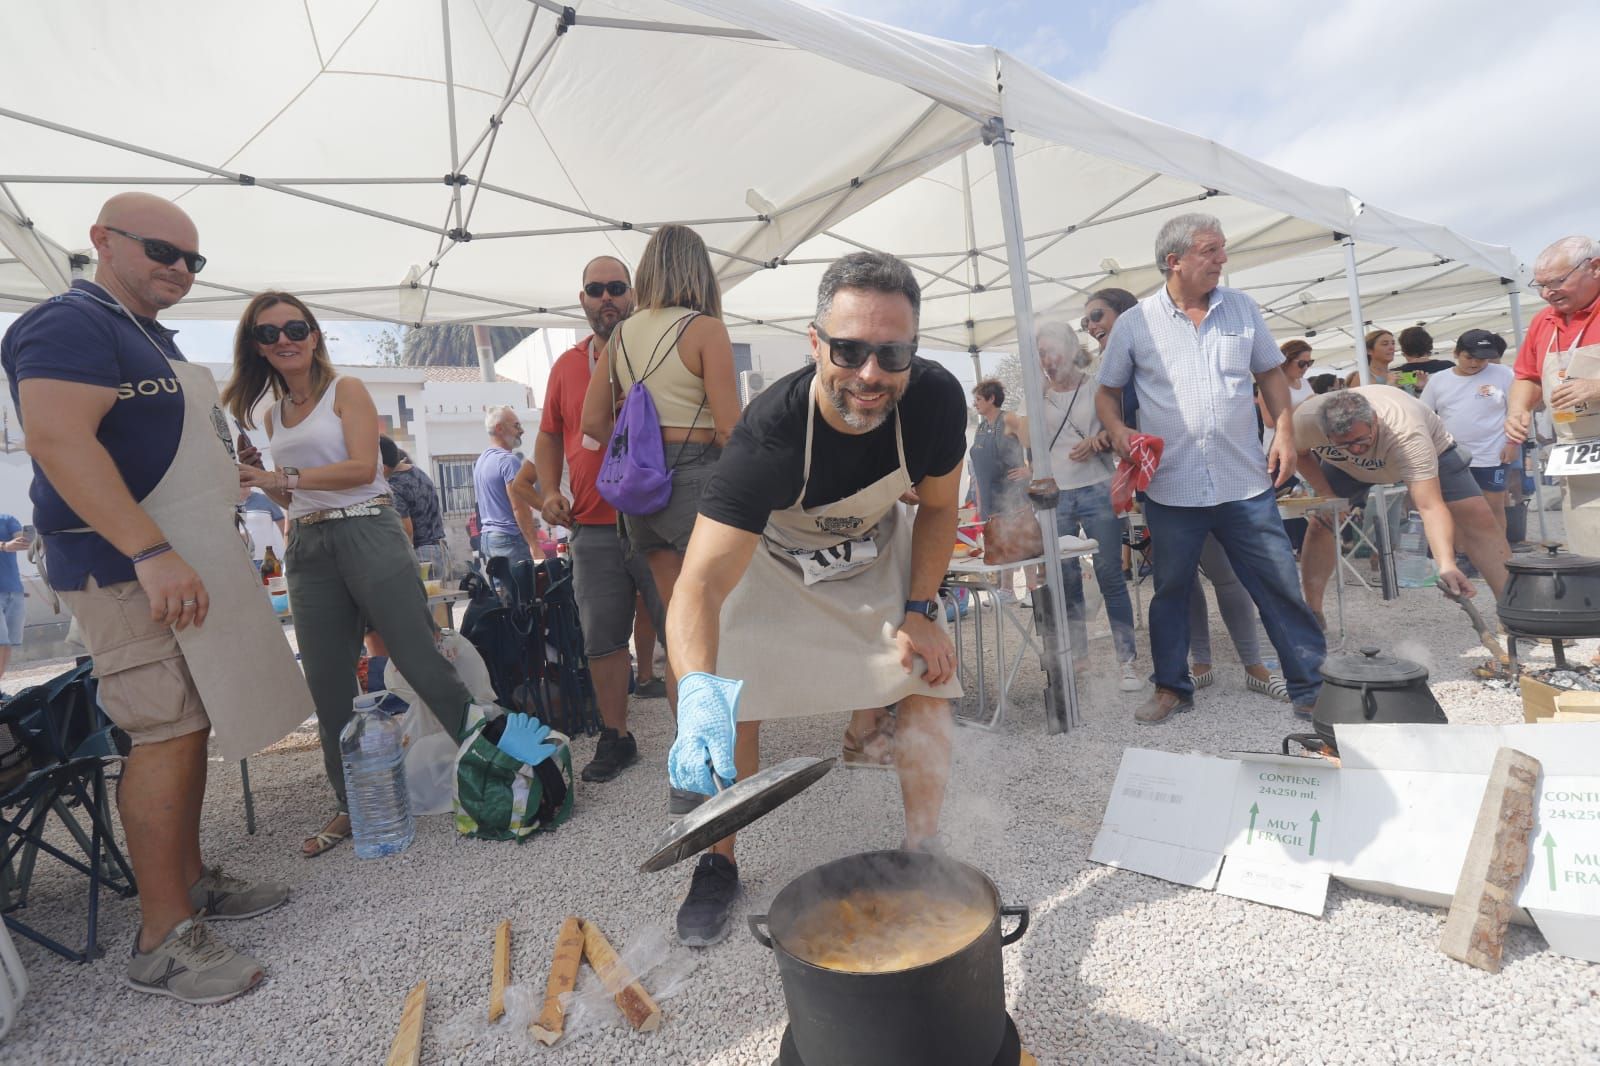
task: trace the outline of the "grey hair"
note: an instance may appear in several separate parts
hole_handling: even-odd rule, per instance
[[[1202,233],[1223,234],[1222,225],[1217,217],[1202,213],[1187,213],[1170,219],[1165,222],[1158,233],[1155,244],[1155,262],[1162,276],[1169,275],[1169,268],[1166,262],[1168,255],[1175,255],[1181,258],[1191,250],[1198,235]]]
[[[509,418],[517,418],[515,410],[508,405],[499,405],[488,409],[485,415],[484,424],[487,432],[493,434],[500,425]]]
[[[1376,425],[1376,413],[1369,401],[1357,392],[1350,390],[1342,390],[1331,394],[1319,410],[1319,418],[1324,431],[1329,437],[1347,435],[1356,424]]]
[[[1574,267],[1585,259],[1600,258],[1600,242],[1581,235],[1563,237],[1544,249],[1535,260],[1535,269],[1541,266],[1551,266],[1559,262],[1570,267]]]
[[[1069,361],[1082,351],[1082,342],[1077,332],[1068,322],[1058,319],[1046,319],[1038,322],[1036,326],[1036,343],[1042,357],[1047,350]]]
[[[863,289],[886,293],[904,294],[910,302],[915,322],[920,318],[921,290],[911,268],[901,260],[889,254],[864,250],[844,256],[829,264],[820,281],[814,323],[825,323],[835,295],[840,289]]]

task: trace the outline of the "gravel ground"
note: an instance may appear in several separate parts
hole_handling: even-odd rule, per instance
[[[741,836],[740,856],[747,897],[731,940],[696,956],[686,990],[666,1001],[662,1029],[642,1036],[611,1026],[551,1049],[531,1047],[509,1026],[483,1023],[494,925],[512,919],[514,978],[542,987],[558,922],[570,911],[597,921],[619,947],[651,926],[668,929],[688,879],[687,865],[655,876],[633,872],[663,824],[664,756],[672,732],[664,700],[634,704],[643,763],[607,786],[582,786],[575,818],[556,833],[519,846],[457,839],[446,817],[422,819],[414,847],[395,859],[359,863],[348,846],[307,862],[296,848],[332,809],[315,750],[280,750],[251,762],[261,831],[245,836],[237,770],[214,763],[203,835],[208,859],[246,876],[281,878],[295,887],[289,906],[218,931],[268,964],[269,980],[246,998],[199,1010],[126,990],[120,983],[137,904],[104,896],[101,931],[107,957],[79,968],[18,940],[34,989],[0,1055],[6,1062],[271,1063],[380,1062],[386,1055],[407,989],[422,977],[429,981],[424,1061],[764,1065],[774,1060],[786,1013],[774,963],[741,922],[809,866],[856,851],[895,846],[904,832],[893,775],[839,770]],[[1334,886],[1322,920],[1098,866],[1086,859],[1125,746],[1188,750],[1272,749],[1295,726],[1285,706],[1246,692],[1230,647],[1219,639],[1217,686],[1201,693],[1197,709],[1159,727],[1140,727],[1130,717],[1142,694],[1122,694],[1108,671],[1086,686],[1083,727],[1063,737],[1044,734],[1037,663],[1023,666],[1015,714],[998,736],[962,730],[945,822],[952,852],[992,875],[1006,900],[1033,907],[1033,928],[1005,954],[1008,1001],[1026,1045],[1042,1063],[1592,1063],[1600,1060],[1600,970],[1550,953],[1534,930],[1512,930],[1503,973],[1491,976],[1448,959],[1436,949],[1444,913]],[[1519,700],[1471,681],[1466,671],[1483,658],[1459,610],[1427,590],[1388,604],[1351,589],[1350,644],[1379,643],[1425,663],[1453,722],[1520,721]],[[80,884],[42,861],[27,918],[69,937],[82,921]],[[773,725],[763,732],[768,758],[836,751],[844,718],[830,716]],[[577,741],[574,761],[585,762],[593,741]],[[1096,662],[1114,670],[1103,642]]]

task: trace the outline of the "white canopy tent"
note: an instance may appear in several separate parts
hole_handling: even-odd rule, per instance
[[[1290,334],[1359,335],[1363,306],[1389,314],[1490,301],[1521,273],[1512,253],[1367,206],[1344,190],[1303,181],[1212,143],[1089,99],[996,49],[942,41],[789,0],[594,0],[565,7],[550,0],[150,0],[134,5],[100,1],[9,10],[0,55],[0,309],[18,309],[62,288],[85,261],[88,225],[105,195],[136,187],[175,197],[196,220],[210,264],[172,317],[229,318],[260,288],[293,289],[330,318],[581,325],[575,296],[582,263],[606,251],[632,262],[657,224],[685,221],[705,236],[724,281],[728,323],[737,330],[803,331],[824,263],[856,247],[889,250],[913,263],[924,283],[923,339],[930,347],[1019,349],[1030,396],[1040,395],[1030,324],[1033,308],[1076,317],[1088,292],[1111,283],[1143,295],[1159,285],[1151,244],[1164,217],[1196,208],[1219,216],[1230,238],[1231,283],[1249,288]]]

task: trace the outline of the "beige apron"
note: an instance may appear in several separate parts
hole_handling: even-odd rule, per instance
[[[895,638],[911,588],[912,524],[899,498],[912,484],[905,460],[899,417],[894,418],[899,465],[895,471],[844,500],[809,510],[802,507],[811,466],[817,394],[814,380],[809,401],[802,487],[794,504],[771,515],[748,570],[722,607],[717,673],[745,681],[738,717],[746,721],[793,717],[887,706],[913,694],[954,700],[963,694],[958,680],[932,687],[921,676],[926,664],[917,657],[909,674],[901,665]]]
[[[1581,346],[1589,325],[1599,314],[1591,315],[1565,352],[1559,352],[1554,331],[1543,360],[1542,375],[1543,398],[1550,410],[1557,440],[1561,442],[1600,439],[1600,411],[1594,410],[1592,405],[1582,405],[1575,411],[1557,411],[1551,403],[1551,395],[1566,379],[1566,371],[1573,359],[1581,353],[1592,357],[1600,355],[1600,345]],[[1568,549],[1583,555],[1600,556],[1600,474],[1578,474],[1562,476],[1563,516]]]
[[[246,758],[282,738],[316,713],[309,691],[234,522],[239,489],[228,424],[220,408],[215,379],[207,368],[167,357],[184,396],[184,414],[178,449],[165,475],[139,505],[161,529],[167,542],[199,576],[210,600],[205,625],[176,631],[178,645],[209,717],[222,758],[230,761]],[[123,312],[165,358],[168,354],[125,307]]]

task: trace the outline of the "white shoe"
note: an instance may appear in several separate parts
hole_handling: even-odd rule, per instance
[[[1139,691],[1145,684],[1145,679],[1137,674],[1133,661],[1121,663],[1121,676],[1120,687],[1122,691],[1129,692]]]
[[[992,594],[992,597],[995,602],[1006,604],[1015,604],[1017,601],[1013,589],[1002,587]]]

